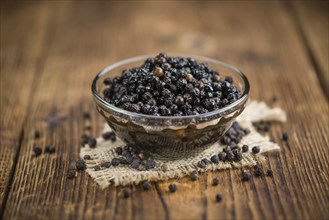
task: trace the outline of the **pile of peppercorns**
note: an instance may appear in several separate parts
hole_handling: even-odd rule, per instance
[[[115,150],[116,154],[121,157],[111,159],[113,164],[113,161],[115,161],[118,166],[120,162],[122,164],[127,164],[132,168],[141,171],[149,170],[155,168],[156,164],[155,160],[149,157],[147,159],[144,154],[136,147],[128,144],[128,145],[121,147],[117,147]]]
[[[220,160],[221,161],[226,162],[224,161],[230,162],[234,161],[237,162],[242,160],[242,152],[248,152],[249,148],[249,146],[248,145],[244,145],[241,149],[238,145],[238,144],[242,138],[250,132],[248,129],[244,129],[240,126],[238,122],[234,122],[231,127],[226,133],[220,140],[221,143],[227,145],[222,151],[217,154],[212,156],[209,161],[206,157],[197,163],[198,168],[204,168],[211,162],[215,164],[218,164]],[[258,152],[254,151],[254,148],[260,149],[256,145],[253,149],[253,153],[258,153],[259,151]]]
[[[198,63],[194,58],[176,57],[169,57],[166,53],[161,53],[153,58],[148,58],[141,67],[132,68],[123,71],[121,76],[105,79],[103,83],[107,86],[103,91],[104,98],[107,102],[125,110],[149,115],[162,116],[180,116],[201,114],[213,111],[224,107],[236,101],[240,96],[240,92],[233,83],[233,79],[230,75],[222,78],[218,72],[214,70],[206,63]]]

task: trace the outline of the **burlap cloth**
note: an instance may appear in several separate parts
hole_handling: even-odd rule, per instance
[[[105,168],[98,171],[93,170],[95,166],[99,165],[101,161],[111,161],[113,157],[117,157],[114,149],[119,146],[123,146],[124,142],[118,138],[116,142],[108,141],[104,141],[101,136],[97,138],[97,148],[89,148],[88,145],[81,148],[80,153],[81,158],[87,154],[91,156],[91,160],[86,160],[87,172],[103,189],[112,184],[117,185],[137,184],[143,181],[155,181],[166,180],[172,178],[180,178],[189,175],[194,169],[200,172],[204,172],[208,170],[212,171],[231,168],[237,168],[245,166],[252,166],[263,157],[261,154],[275,150],[279,150],[279,146],[275,143],[271,142],[269,137],[258,133],[252,125],[253,122],[268,121],[273,121],[286,122],[286,113],[281,108],[269,108],[264,102],[250,101],[242,114],[236,119],[243,128],[248,128],[251,132],[243,138],[239,144],[240,147],[246,143],[250,148],[255,145],[260,146],[260,154],[255,155],[250,152],[243,153],[243,159],[239,162],[220,162],[217,164],[210,163],[207,167],[202,169],[196,166],[197,162],[204,158],[210,159],[211,156],[220,152],[224,146],[218,142],[212,145],[201,153],[193,157],[175,160],[174,161],[156,160],[156,168],[146,171],[139,171],[129,167],[128,165],[120,165],[116,167]],[[106,124],[103,132],[111,130],[107,124]],[[162,170],[164,164],[167,168],[166,171]]]

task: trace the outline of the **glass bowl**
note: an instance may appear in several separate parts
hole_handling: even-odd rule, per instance
[[[120,76],[123,70],[135,67],[141,66],[148,57],[154,57],[154,55],[146,55],[127,59],[111,65],[99,72],[93,81],[92,86],[92,91],[98,112],[104,117],[109,125],[119,138],[130,144],[139,148],[145,152],[151,153],[155,158],[170,159],[189,157],[199,153],[218,140],[230,127],[237,116],[241,114],[245,107],[248,98],[249,88],[249,82],[245,75],[238,69],[225,63],[209,58],[191,55],[184,55],[168,54],[171,56],[191,57],[200,62],[206,62],[215,70],[219,72],[221,77],[229,75],[233,78],[234,85],[240,90],[241,94],[238,100],[223,108],[203,114],[183,116],[155,116],[138,113],[130,112],[110,104],[105,101],[102,92],[105,87],[103,80],[107,77]]]

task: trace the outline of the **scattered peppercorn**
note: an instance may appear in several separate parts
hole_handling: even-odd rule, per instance
[[[258,154],[260,151],[260,147],[258,146],[254,146],[252,149],[252,151],[254,154]]]
[[[89,155],[84,155],[83,159],[86,160],[91,160],[91,156]]]
[[[35,130],[35,131],[34,135],[36,139],[40,138],[41,136],[41,132],[39,130]]]
[[[285,141],[288,141],[289,137],[288,133],[286,132],[285,131],[282,135],[282,139]]]
[[[219,183],[219,179],[218,178],[214,178],[212,181],[212,185],[215,186],[217,186]]]
[[[67,171],[67,178],[69,179],[73,179],[76,175],[76,169],[69,168]]]
[[[149,170],[155,167],[156,166],[156,162],[152,159],[148,159],[145,164],[146,171],[147,170]]]
[[[271,169],[267,169],[267,176],[273,176],[273,171]]]
[[[191,172],[190,176],[193,182],[194,181],[198,179],[198,172],[195,170]]]
[[[258,169],[254,171],[256,176],[263,176],[264,174],[263,170],[262,169]]]
[[[206,165],[208,165],[210,161],[206,158],[203,158],[201,161]]]
[[[120,163],[120,159],[118,158],[113,158],[111,162],[112,165],[114,166],[118,166]]]
[[[108,161],[104,163],[104,167],[106,168],[110,168],[111,166],[111,162],[108,162]]]
[[[41,155],[42,153],[42,149],[41,148],[37,146],[38,147],[34,147],[33,150],[35,156],[37,157]]]
[[[247,181],[251,179],[252,177],[251,173],[248,171],[243,171],[242,174],[242,179],[243,181]]]
[[[86,143],[87,145],[90,138],[87,134],[83,134],[81,137],[81,143],[85,145]]]
[[[224,152],[220,152],[218,155],[218,156],[221,161],[225,161],[226,159],[226,153]]]
[[[90,138],[88,142],[89,147],[91,148],[95,148],[97,144],[97,140],[94,138]]]
[[[116,154],[121,155],[122,155],[123,151],[122,147],[116,147],[115,150]]]
[[[107,140],[116,141],[116,134],[113,132],[108,131],[108,132],[103,133],[102,136],[104,140]]]
[[[142,186],[143,186],[143,189],[147,191],[151,189],[151,184],[148,182],[144,182]]]
[[[130,197],[131,193],[130,189],[126,188],[124,188],[122,192],[123,196],[124,199],[125,197],[125,199]]]
[[[219,159],[218,155],[213,155],[211,158],[211,160],[213,163],[218,164],[219,163]]]
[[[54,153],[55,151],[55,146],[53,145],[47,145],[45,148],[45,153]]]
[[[86,165],[84,161],[82,160],[77,160],[76,162],[76,166],[77,170],[84,170],[86,167]]]
[[[274,95],[273,97],[272,95],[271,102],[274,103],[278,100],[278,97]]]
[[[205,165],[204,161],[200,160],[202,161],[198,161],[197,163],[197,166],[200,168],[205,168],[206,167],[206,163]]]
[[[256,164],[254,167],[254,171],[255,175],[259,177],[260,176],[264,176],[264,172],[261,165],[260,164]]]
[[[249,148],[249,146],[247,145],[243,145],[242,148],[242,152],[248,152]]]
[[[223,199],[223,195],[218,193],[219,194],[216,194],[215,198],[216,202],[221,202]]]
[[[90,112],[84,112],[83,114],[83,118],[86,119],[90,119],[91,117],[91,116]]]
[[[261,169],[262,167],[258,162],[256,165],[255,164],[253,168],[256,169]]]
[[[234,153],[232,151],[228,151],[226,157],[226,159],[224,160],[229,161],[233,161],[235,157]]]
[[[169,190],[169,192],[176,192],[177,191],[177,187],[176,184],[173,183],[168,186]]]
[[[236,149],[232,151],[234,155],[234,161],[237,162],[241,161],[242,160],[242,156],[241,151],[240,151],[237,149]]]
[[[272,124],[269,122],[255,122],[257,123],[253,123],[254,128],[255,127],[258,132],[263,134],[269,132],[271,130]]]

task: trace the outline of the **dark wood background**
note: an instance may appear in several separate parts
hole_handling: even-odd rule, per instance
[[[211,219],[324,219],[329,217],[328,98],[328,1],[239,1],[165,2],[45,1],[1,1],[1,51],[0,198],[1,218],[6,219]],[[138,187],[132,186],[134,192],[131,198],[124,200],[119,195],[121,187],[101,190],[86,173],[80,173],[75,180],[66,179],[66,171],[70,163],[78,159],[79,140],[84,124],[82,117],[83,111],[90,111],[92,115],[93,134],[98,135],[102,128],[103,120],[96,112],[90,89],[92,79],[100,69],[122,59],[142,54],[157,53],[162,51],[196,54],[219,59],[239,67],[248,75],[251,85],[251,98],[270,102],[274,95],[279,99],[274,105],[287,110],[288,122],[282,125],[275,125],[270,134],[282,147],[281,152],[270,154],[263,166],[273,168],[274,178],[256,178],[248,182],[240,182],[240,170],[234,170],[202,174],[199,181],[193,182],[187,178],[153,184],[151,192],[145,192]],[[32,158],[32,150],[35,145],[43,146],[51,143],[57,147],[55,154]],[[170,182],[177,182],[179,190],[170,195],[166,188]],[[281,133],[288,130],[290,137],[288,144],[281,141]],[[214,203],[215,193],[222,193],[225,199],[220,203]],[[217,187],[211,186],[210,181],[215,177],[219,177],[221,184]],[[35,129],[42,130],[41,140],[34,140]]]

